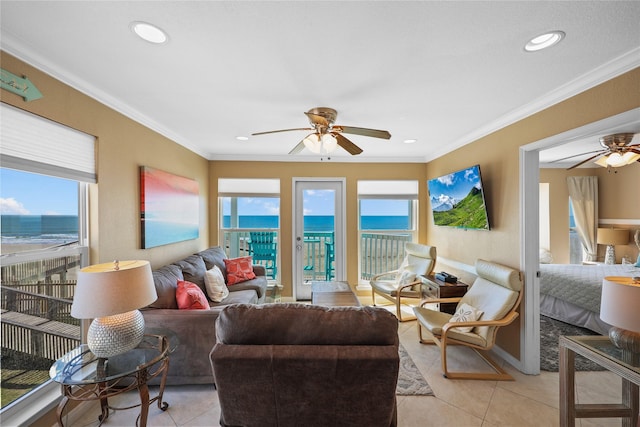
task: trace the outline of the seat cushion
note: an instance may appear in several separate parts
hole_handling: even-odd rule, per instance
[[[420,325],[437,337],[441,336],[444,325],[451,320],[452,315],[447,313],[442,312],[423,307],[414,307],[414,312]],[[486,339],[482,336],[474,332],[461,332],[454,328],[455,329],[449,329],[447,337],[477,345],[483,347],[487,345]]]

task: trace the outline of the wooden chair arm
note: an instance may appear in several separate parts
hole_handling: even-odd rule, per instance
[[[398,287],[397,292],[401,293],[402,292],[407,288],[413,287],[414,285],[421,284],[421,281],[417,280],[417,281],[412,282]]]
[[[373,276],[370,280],[370,281],[374,281],[378,280],[382,277],[389,275],[394,275],[398,273],[398,270],[394,270],[390,271],[384,272]]]

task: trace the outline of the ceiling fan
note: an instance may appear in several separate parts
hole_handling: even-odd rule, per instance
[[[296,154],[303,150],[305,147],[316,153],[326,154],[331,152],[339,146],[352,155],[359,155],[363,150],[341,134],[344,133],[384,139],[390,139],[391,135],[388,131],[348,126],[334,125],[337,114],[337,110],[326,107],[315,107],[304,113],[308,117],[311,127],[309,128],[296,128],[253,133],[253,136],[282,132],[303,130],[312,132],[296,145],[288,154]]]
[[[640,144],[629,145],[635,134],[633,133],[619,133],[601,137],[599,141],[602,149],[592,151],[574,155],[556,160],[556,162],[587,154],[593,154],[592,156],[568,168],[568,170],[578,167],[587,162],[599,158],[595,163],[604,167],[619,167],[630,164],[636,161],[640,162]]]

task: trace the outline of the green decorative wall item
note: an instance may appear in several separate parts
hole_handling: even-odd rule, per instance
[[[27,77],[20,77],[10,72],[0,68],[0,87],[8,91],[16,94],[24,98],[27,102],[41,98],[43,95]]]

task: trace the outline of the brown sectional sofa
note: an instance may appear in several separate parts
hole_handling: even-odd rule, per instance
[[[186,384],[205,384],[214,382],[210,367],[209,354],[216,342],[215,323],[222,308],[235,303],[252,304],[262,304],[266,300],[267,280],[263,266],[254,265],[255,279],[229,286],[229,296],[219,303],[209,301],[210,310],[179,310],[175,297],[178,279],[195,283],[206,293],[204,282],[205,272],[217,265],[226,277],[226,268],[223,260],[227,258],[223,248],[213,247],[153,271],[153,275],[158,298],[153,304],[142,310],[145,321],[145,326],[148,333],[161,333],[170,335],[178,344],[170,359],[167,383],[175,385]]]

